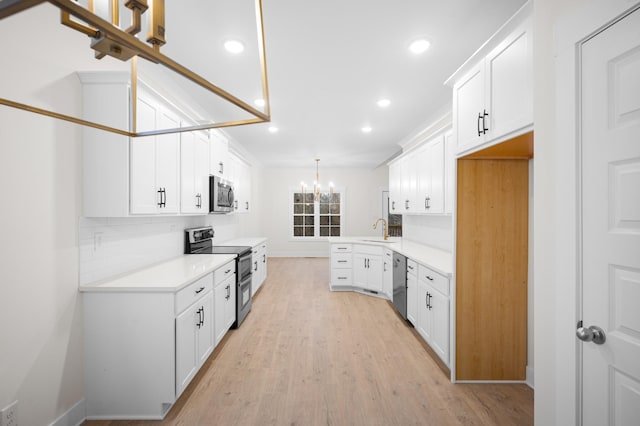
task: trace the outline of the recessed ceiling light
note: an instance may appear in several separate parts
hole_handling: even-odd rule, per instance
[[[362,127],[362,129],[361,129],[363,133],[370,133],[372,130],[372,128],[368,126],[364,126],[366,127]]]
[[[266,103],[264,99],[258,99],[254,100],[254,105],[258,106],[259,107],[264,107]]]
[[[279,129],[278,128],[274,126],[270,126],[268,129],[268,131],[272,133],[276,133]]]
[[[241,52],[244,50],[244,46],[240,41],[234,40],[227,40],[224,44],[225,49],[229,52],[232,53],[236,54]]]
[[[419,39],[412,42],[409,47],[410,51],[416,54],[419,54],[425,52],[430,46],[430,42],[425,39]]]
[[[381,99],[377,101],[377,105],[380,107],[384,108],[390,105],[390,100],[386,99]]]

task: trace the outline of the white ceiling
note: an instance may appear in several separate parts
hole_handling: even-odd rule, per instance
[[[347,0],[302,1],[298,0],[263,0],[266,51],[271,108],[271,122],[226,129],[227,133],[268,167],[313,167],[315,158],[320,158],[322,167],[376,167],[400,150],[398,143],[433,119],[451,100],[451,89],[442,83],[511,16],[526,1],[522,0]],[[427,37],[432,47],[421,56],[408,51],[409,43],[419,37]],[[375,102],[381,98],[391,99],[391,105],[383,110]],[[366,124],[374,129],[366,135],[360,130]],[[271,134],[267,128],[273,125],[280,130]]]

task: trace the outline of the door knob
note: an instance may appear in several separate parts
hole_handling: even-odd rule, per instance
[[[581,341],[588,342],[592,341],[596,344],[600,345],[604,344],[606,340],[606,336],[604,330],[598,326],[582,327],[582,321],[578,322],[578,327],[576,331],[576,335]]]

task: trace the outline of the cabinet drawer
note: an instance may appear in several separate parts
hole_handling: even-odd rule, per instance
[[[384,251],[382,247],[370,245],[355,245],[353,249],[355,253],[356,252],[364,254],[382,256]]]
[[[332,253],[351,253],[352,249],[352,245],[350,244],[333,244],[332,243],[331,248]]]
[[[214,271],[214,279],[215,285],[223,281],[236,272],[236,267],[235,260],[233,260],[219,268]]]
[[[418,272],[418,266],[416,262],[410,259],[407,259],[407,273],[410,274],[417,276]]]
[[[331,274],[331,286],[352,286],[352,269],[332,269]]]
[[[442,293],[447,296],[449,295],[449,280],[444,276],[438,273],[423,265],[419,265],[419,279],[424,282],[430,285]]]
[[[175,302],[175,309],[176,315],[180,313],[193,303],[209,292],[213,289],[213,272],[207,275],[194,282],[177,292]]]
[[[331,257],[331,268],[335,269],[352,268],[352,255],[349,253],[333,253]]]

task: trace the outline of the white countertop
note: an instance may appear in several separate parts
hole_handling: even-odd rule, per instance
[[[222,242],[220,243],[216,243],[213,245],[224,246],[247,246],[254,247],[266,241],[268,239],[265,237],[255,237],[251,238],[239,238]]]
[[[84,292],[174,292],[180,289],[222,266],[236,257],[232,254],[195,254],[180,256],[171,260],[113,278],[95,282],[80,286],[79,291]]]
[[[440,273],[451,277],[453,270],[453,257],[452,253],[438,248],[413,242],[403,238],[391,237],[387,240],[392,242],[384,242],[381,237],[329,237],[328,240],[330,244],[359,244],[380,246],[401,254]]]

